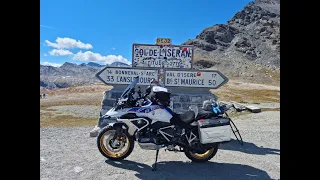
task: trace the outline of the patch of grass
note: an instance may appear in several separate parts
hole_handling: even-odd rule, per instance
[[[280,103],[280,95],[278,90],[257,89],[234,89],[222,88],[215,90],[211,90],[220,100],[229,101],[234,101],[242,103],[246,102],[247,103],[260,102],[258,103],[265,102],[275,102]]]
[[[98,98],[96,99],[64,99],[52,101],[42,102],[40,104],[40,109],[47,108],[52,106],[56,106],[73,105],[87,105],[100,106],[101,104],[102,95],[99,100]],[[47,110],[49,110],[48,108]]]
[[[97,122],[97,118],[83,118],[75,117],[71,115],[59,115],[56,113],[46,111],[48,112],[40,112],[40,127],[71,127],[90,126],[95,126]]]
[[[261,108],[261,111],[280,111],[280,108]]]
[[[265,67],[264,67],[262,68],[260,69],[262,70],[259,70],[260,73],[267,74],[267,76],[270,76],[271,75],[273,80],[277,81],[275,82],[280,82],[280,72],[278,71],[273,71]],[[278,85],[280,84],[278,83],[274,83]]]
[[[108,86],[101,83],[97,84],[92,84],[77,86],[73,86],[65,88],[56,89],[52,90],[40,90],[41,95],[43,93],[45,93],[49,95],[49,96],[54,95],[65,94],[82,93],[95,93],[95,92],[99,93],[112,88],[112,86]]]
[[[54,109],[49,109],[49,107],[45,107],[40,110],[51,111],[57,111]]]

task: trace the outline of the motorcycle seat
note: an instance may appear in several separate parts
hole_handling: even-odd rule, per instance
[[[196,118],[196,120],[203,119],[208,119],[214,116],[214,113],[211,111],[207,111],[203,110],[199,112]]]
[[[188,124],[195,120],[195,115],[194,111],[187,111],[181,114],[179,114],[179,119]]]

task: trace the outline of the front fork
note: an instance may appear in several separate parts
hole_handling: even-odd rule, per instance
[[[117,147],[118,146],[120,141],[125,141],[126,139],[126,129],[123,129],[122,126],[116,126],[115,129],[116,131],[112,140],[113,140],[112,145],[113,147]]]

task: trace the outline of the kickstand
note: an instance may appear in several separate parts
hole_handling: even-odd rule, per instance
[[[157,160],[158,158],[159,149],[157,149],[156,152],[156,159],[154,165],[152,167],[152,171],[156,171]]]

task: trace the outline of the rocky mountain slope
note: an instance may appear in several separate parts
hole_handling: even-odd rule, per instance
[[[83,63],[79,65],[67,62],[65,62],[62,66],[58,67],[47,66],[43,65],[40,64],[40,89],[45,88],[50,89],[67,87],[77,85],[81,85],[91,83],[100,82],[95,76],[95,74],[105,66],[95,63],[91,62],[87,63],[88,64]],[[109,65],[110,66],[129,66],[127,65],[119,62],[115,62]]]
[[[219,70],[229,77],[235,79],[245,80],[251,82],[270,83],[279,82],[280,78],[280,0],[257,0],[245,6],[244,9],[238,12],[225,24],[217,24],[205,29],[194,39],[187,41],[183,44],[196,46],[194,55],[195,63],[195,68],[201,69],[206,68]]]

